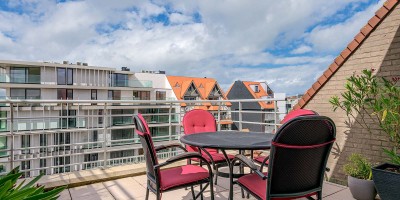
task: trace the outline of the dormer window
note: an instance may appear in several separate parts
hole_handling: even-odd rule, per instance
[[[199,88],[204,88],[203,84],[201,84],[200,83]]]
[[[180,87],[179,83],[177,81],[176,84],[175,83],[174,87]]]
[[[259,92],[259,87],[260,86],[256,85],[254,86],[254,90],[256,93]]]
[[[220,90],[217,86],[216,84],[213,89],[210,93],[208,97],[209,100],[218,100],[223,96],[221,91]]]

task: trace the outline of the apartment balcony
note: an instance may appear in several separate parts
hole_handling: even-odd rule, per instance
[[[111,85],[113,87],[124,87],[141,88],[152,88],[153,82],[149,80],[114,80]]]

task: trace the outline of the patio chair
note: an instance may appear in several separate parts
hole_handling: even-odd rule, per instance
[[[146,171],[147,180],[146,200],[149,198],[149,190],[156,194],[157,200],[160,200],[163,192],[182,188],[191,187],[192,198],[196,199],[200,196],[203,200],[203,192],[209,185],[211,194],[211,199],[214,199],[213,186],[213,176],[211,167],[206,160],[198,152],[187,152],[185,148],[179,144],[162,145],[157,147],[154,147],[148,126],[141,114],[133,116],[137,134],[139,135],[145,157],[147,172]],[[170,148],[179,148],[185,151],[185,152],[176,156],[169,158],[163,163],[159,163],[157,157],[156,152]],[[188,165],[166,169],[162,169],[160,168],[182,160],[191,159],[196,158],[205,162],[208,170],[202,167],[194,165]],[[200,185],[200,192],[195,196],[193,186]]]
[[[305,109],[296,109],[298,110],[294,110],[288,113],[281,122],[281,124],[283,124],[294,118],[299,116],[318,115],[318,113],[314,111]],[[252,157],[252,158],[256,163],[261,165],[260,169],[262,169],[264,165],[268,165],[269,161],[269,156],[263,156],[259,155],[261,156]],[[251,156],[253,156],[253,152],[251,152]]]
[[[184,115],[182,123],[184,130],[184,134],[194,134],[204,132],[216,132],[216,122],[214,116],[210,112],[203,110],[195,109],[188,112]],[[226,166],[227,162],[223,154],[218,152],[218,150],[214,149],[204,149],[202,150],[196,147],[191,146],[186,144],[186,148],[188,152],[200,152],[207,161],[207,162],[211,164],[216,172],[215,175],[215,184],[217,184],[217,178],[218,168],[222,166]],[[189,159],[187,164],[190,164],[192,160],[195,161],[199,161],[198,159]],[[233,159],[234,155],[228,155],[229,161]],[[200,167],[203,163],[200,161]]]
[[[268,172],[264,173],[249,159],[242,155],[236,155],[232,162],[233,165],[238,161],[250,168],[253,173],[241,177],[234,182],[258,199],[291,199],[305,197],[312,199],[315,195],[318,199],[322,199],[322,186],[327,160],[336,136],[336,132],[334,122],[327,117],[315,115],[300,116],[290,120],[282,125],[282,126],[277,132],[271,143],[271,150],[268,168]],[[230,181],[233,182],[233,177]]]

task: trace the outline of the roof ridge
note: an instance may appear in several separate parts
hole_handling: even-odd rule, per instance
[[[362,43],[370,34],[383,20],[387,16],[390,11],[392,11],[399,2],[399,0],[387,0],[380,9],[377,10],[374,15],[360,31],[354,38],[345,48],[334,60],[333,62],[328,68],[317,80],[306,92],[303,96],[294,107],[294,109],[303,108],[322,87],[336,72],[345,62],[350,56],[354,52],[355,52]]]

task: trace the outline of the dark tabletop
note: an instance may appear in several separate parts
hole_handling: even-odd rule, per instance
[[[180,140],[182,143],[198,147],[205,148],[223,149],[240,150],[256,150],[269,149],[271,146],[271,141],[275,134],[267,133],[251,132],[229,131],[218,131],[216,132],[208,132],[192,134],[181,136]]]

